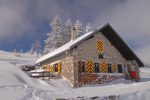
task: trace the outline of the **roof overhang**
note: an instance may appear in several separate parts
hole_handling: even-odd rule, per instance
[[[143,63],[137,56],[129,47],[124,41],[117,33],[109,24],[107,26],[102,29],[101,30],[101,31],[106,38],[110,41],[112,45],[116,47],[119,52],[120,52],[125,59],[130,61],[134,60],[138,63],[140,67],[144,67],[144,64]]]

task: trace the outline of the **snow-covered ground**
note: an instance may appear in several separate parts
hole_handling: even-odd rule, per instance
[[[24,64],[33,64],[37,58],[34,56],[26,54],[22,54],[18,57],[16,56],[12,53],[8,52],[0,51],[0,99],[3,100],[48,100],[62,98],[68,98],[77,99],[77,97],[84,97],[85,99],[89,99],[96,96],[101,98],[101,99],[105,100],[104,98],[109,96],[111,95],[115,95],[122,100],[150,100],[150,69],[148,68],[141,68],[140,70],[142,79],[142,82],[135,83],[130,81],[120,80],[110,83],[106,85],[92,86],[83,87],[79,88],[75,88],[75,89],[71,88],[68,81],[63,79],[59,79],[55,80],[51,79],[50,81],[46,80],[42,80],[36,79],[31,78],[20,69],[20,66]]]

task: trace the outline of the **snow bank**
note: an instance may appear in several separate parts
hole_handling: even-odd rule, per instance
[[[38,88],[42,88],[43,90],[43,88],[47,89],[47,86],[49,86],[46,82],[39,80],[31,78],[19,68],[19,65],[23,63],[21,62],[24,62],[24,64],[30,64],[36,60],[35,57],[33,60],[33,56],[29,55],[23,55],[19,57],[14,56],[13,53],[6,52],[0,51],[0,56],[1,54],[0,59],[1,59],[0,64],[1,65],[0,70],[0,86],[3,86],[5,83],[6,87],[8,84],[9,86],[12,85],[23,85],[21,84],[31,86]],[[16,63],[15,64],[13,63],[12,62],[12,61]],[[32,61],[31,59],[32,57]]]
[[[74,99],[78,97],[83,97],[88,99],[95,96],[99,97],[103,97],[113,95],[119,96],[121,100],[149,100],[150,96],[150,75],[149,71],[150,69],[140,69],[140,70],[142,77],[142,82],[138,82],[138,83],[133,82],[122,79],[118,80],[114,82],[101,85],[89,86],[87,86],[79,88],[74,88],[76,89],[71,88],[69,84],[66,80],[62,79],[53,80],[55,79],[47,80],[40,80],[31,78],[18,67],[22,64],[30,64],[36,60],[36,57],[29,55],[22,55],[19,57],[14,56],[12,53],[0,51],[0,98],[3,100],[48,100],[62,98],[70,98]],[[105,100],[107,99],[102,99]]]
[[[0,51],[0,95],[1,99],[6,100],[19,99],[27,98],[38,99],[33,96],[37,93],[34,91],[38,91],[36,92],[41,93],[43,91],[55,91],[56,89],[46,83],[46,82],[39,80],[31,78],[19,68],[19,65],[24,64],[30,64],[37,59],[34,58],[33,60],[33,57],[30,55],[22,55],[21,57],[17,57],[12,54],[12,53]],[[31,92],[35,92],[34,94]],[[32,61],[31,59],[32,57]],[[23,99],[25,100],[27,99]]]

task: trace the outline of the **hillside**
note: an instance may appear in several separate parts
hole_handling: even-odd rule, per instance
[[[44,81],[39,79],[35,79],[31,78],[21,70],[20,66],[23,64],[33,64],[37,58],[33,55],[23,54],[17,57],[12,53],[10,52],[0,51],[0,98],[3,100],[47,100],[59,98],[72,98],[77,99],[77,97],[82,97],[86,99],[91,99],[91,98],[96,96],[102,98],[100,99],[106,100],[105,96],[106,97],[107,97],[111,95],[115,95],[122,100],[149,100],[150,96],[150,69],[148,68],[141,68],[140,71],[142,79],[141,78],[142,82],[136,83],[129,81],[123,80],[119,80],[115,82],[106,84],[106,85],[86,87],[76,88],[75,89],[71,88],[67,80],[63,79],[59,79],[55,80],[51,79],[50,81]]]

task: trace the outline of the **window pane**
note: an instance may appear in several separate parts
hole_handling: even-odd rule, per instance
[[[99,63],[95,63],[94,69],[95,73],[99,73]]]

